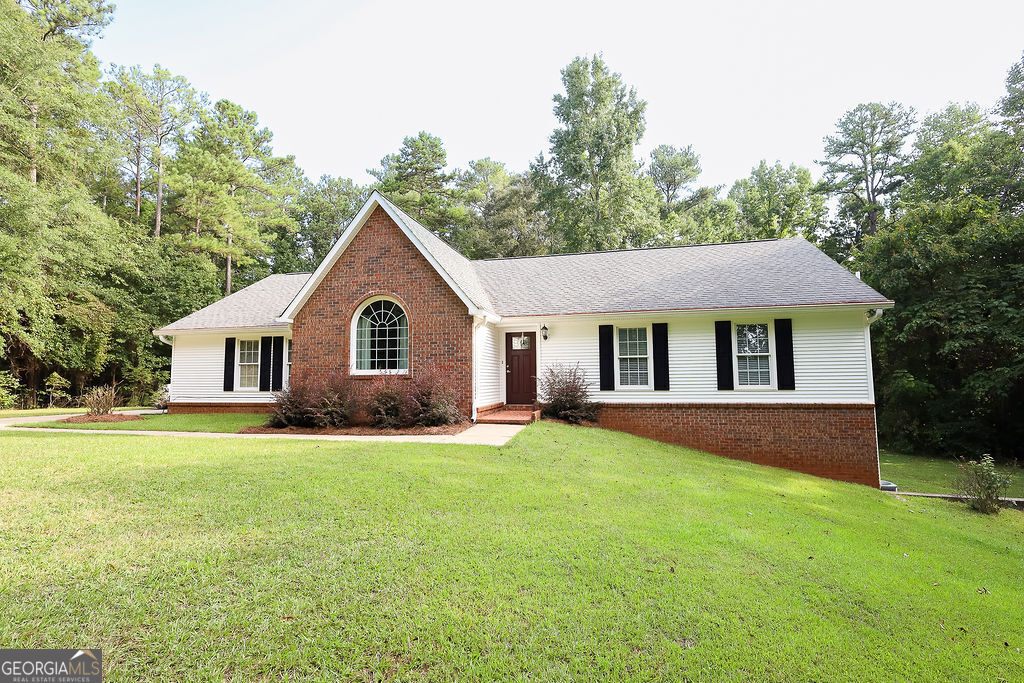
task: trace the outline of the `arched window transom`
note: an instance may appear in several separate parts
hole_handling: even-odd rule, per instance
[[[355,328],[355,370],[365,372],[400,372],[408,370],[409,329],[407,316],[399,304],[388,299],[376,299],[369,302],[359,312]]]

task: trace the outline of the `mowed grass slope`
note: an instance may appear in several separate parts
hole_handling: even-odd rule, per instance
[[[131,430],[212,432],[233,433],[245,427],[261,425],[266,422],[267,416],[259,414],[226,413],[222,414],[172,414],[142,415],[143,419],[123,422],[101,422],[71,423],[58,421],[36,422],[17,425],[24,427],[99,430]]]
[[[539,422],[502,449],[443,445],[186,439],[21,432],[0,434],[0,648],[102,646],[108,680],[221,678],[574,679],[754,678],[819,680],[1020,679],[1024,676],[1024,514],[1010,510],[989,518],[952,502],[896,497],[863,487],[732,461],[613,432]]]

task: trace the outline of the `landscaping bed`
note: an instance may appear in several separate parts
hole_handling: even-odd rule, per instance
[[[74,424],[95,423],[116,423],[132,421],[139,421],[143,420],[143,416],[132,414],[123,414],[111,413],[109,414],[94,415],[90,414],[77,415],[61,420],[64,423]]]
[[[381,436],[416,435],[452,435],[460,433],[471,427],[473,423],[466,421],[460,423],[428,427],[416,426],[393,429],[385,429],[368,426],[355,425],[346,427],[307,428],[290,426],[281,428],[268,427],[264,425],[248,426],[237,431],[242,434],[284,434],[329,435],[358,435]]]

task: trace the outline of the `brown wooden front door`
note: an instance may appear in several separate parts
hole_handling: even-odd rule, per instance
[[[536,332],[531,332],[506,333],[506,404],[532,404],[536,397]]]

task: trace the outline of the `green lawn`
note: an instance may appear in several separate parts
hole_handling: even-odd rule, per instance
[[[880,454],[880,462],[881,478],[896,483],[900,491],[907,491],[927,493],[955,493],[954,481],[959,475],[956,460],[914,455],[907,455],[888,452],[883,450]],[[1024,468],[1005,466],[998,467],[1014,479],[1005,495],[1011,497],[1024,497]]]
[[[245,427],[264,424],[267,415],[226,413],[228,414],[168,414],[142,416],[144,420],[109,423],[102,422],[94,423],[68,423],[59,421],[27,423],[18,426],[42,428],[137,430],[170,431],[221,432],[233,433]]]
[[[0,410],[0,418],[6,418],[26,416],[55,415],[81,414],[87,411],[83,408],[37,408],[33,409],[4,409]],[[118,411],[125,410],[137,410],[151,408],[148,406],[129,406],[125,407],[114,408]]]
[[[1010,510],[989,518],[955,502],[898,498],[876,490],[715,457],[614,432],[538,422],[505,447],[150,437],[19,432],[0,433],[0,648],[102,646],[107,679],[524,679],[987,680],[1024,678],[1024,514]]]

